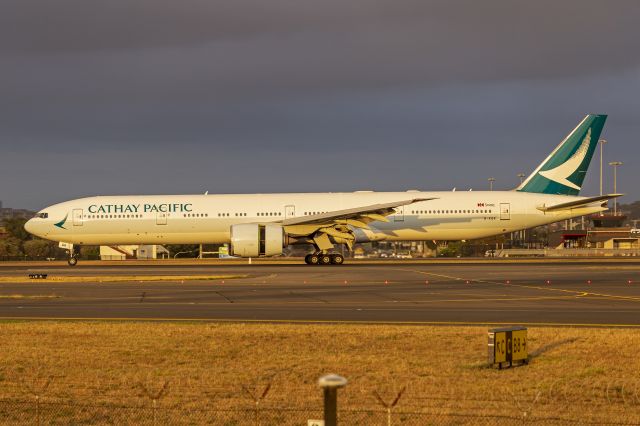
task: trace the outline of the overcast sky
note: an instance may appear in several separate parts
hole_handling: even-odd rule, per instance
[[[324,0],[0,0],[0,198],[5,206],[38,209],[56,202],[88,195],[313,191],[487,189],[487,177],[495,176],[497,189],[510,189],[518,183],[518,172],[530,173],[586,113],[610,114],[603,135],[610,143],[605,147],[605,161],[621,160],[618,190],[628,194],[622,202],[640,199],[640,1],[630,1]],[[582,195],[598,194],[599,158],[595,156]],[[612,171],[605,168],[605,189],[612,192]]]

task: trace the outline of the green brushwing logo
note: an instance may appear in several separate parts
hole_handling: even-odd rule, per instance
[[[597,146],[600,135],[605,123],[607,116],[589,114],[580,123],[517,190],[525,192],[578,196],[590,163]]]
[[[67,215],[65,215],[64,219],[59,222],[58,222],[53,225],[62,229],[67,229],[64,226],[65,222],[66,223],[68,217],[68,213]]]

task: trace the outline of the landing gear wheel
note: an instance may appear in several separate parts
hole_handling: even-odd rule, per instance
[[[309,255],[308,256],[308,264],[313,265],[318,265],[320,262],[320,256],[319,256],[316,254],[311,254]],[[305,259],[306,261],[306,258]]]
[[[310,259],[310,258],[312,255],[313,254],[310,254],[306,255],[304,259],[306,264],[308,265],[311,264]]]
[[[76,257],[70,257],[68,260],[69,267],[70,266],[75,266],[77,264],[78,260]]]
[[[331,263],[335,265],[340,265],[344,263],[344,257],[340,254],[335,254],[331,256]]]
[[[328,265],[332,263],[332,256],[327,254],[322,254],[324,255],[321,255],[319,260],[321,265]]]

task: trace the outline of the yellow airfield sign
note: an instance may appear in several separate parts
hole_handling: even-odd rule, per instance
[[[496,365],[501,369],[507,362],[509,367],[515,364],[527,363],[528,356],[527,329],[524,327],[507,327],[490,329],[488,333],[488,346],[489,364]]]

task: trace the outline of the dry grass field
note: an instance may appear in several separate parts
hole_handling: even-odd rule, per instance
[[[41,401],[61,401],[72,404],[118,404],[124,406],[149,406],[151,395],[167,386],[157,403],[163,407],[200,407],[249,408],[255,405],[249,394],[260,394],[268,384],[270,389],[260,404],[266,408],[311,408],[317,410],[321,405],[321,394],[316,384],[318,377],[330,371],[349,378],[349,384],[340,394],[341,409],[383,409],[373,392],[390,401],[400,389],[407,387],[395,410],[399,412],[419,412],[518,417],[555,422],[640,423],[640,329],[558,328],[529,328],[530,363],[526,366],[503,370],[487,368],[487,327],[456,327],[371,325],[168,323],[144,322],[0,322],[0,401],[29,401],[38,396]]]

